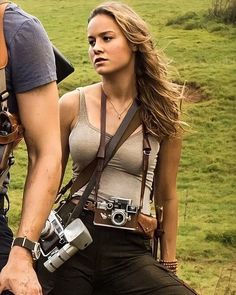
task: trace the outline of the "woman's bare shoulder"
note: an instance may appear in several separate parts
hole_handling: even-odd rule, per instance
[[[71,125],[78,116],[79,112],[79,108],[80,94],[78,90],[76,89],[74,90],[66,93],[60,98],[59,102],[60,110],[60,119],[63,124],[67,125]]]
[[[96,97],[100,97],[101,89],[101,83],[97,83],[89,85],[88,85],[84,87],[84,92],[87,99],[96,99]]]
[[[60,99],[59,101],[60,105],[62,105],[64,107],[69,107],[76,103],[78,103],[80,95],[79,96],[79,92],[76,88],[75,90],[65,93]]]

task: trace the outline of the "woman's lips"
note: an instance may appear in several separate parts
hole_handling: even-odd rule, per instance
[[[101,58],[96,58],[94,62],[94,64],[102,63],[103,62],[107,61],[107,59]]]

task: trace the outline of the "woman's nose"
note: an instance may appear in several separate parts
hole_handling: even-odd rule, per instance
[[[93,49],[95,54],[96,53],[103,52],[103,49],[100,43],[100,42],[97,41],[94,46]]]

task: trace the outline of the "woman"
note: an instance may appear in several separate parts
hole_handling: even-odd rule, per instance
[[[121,229],[115,225],[110,227],[93,224],[94,215],[92,211],[84,210],[80,217],[87,227],[93,239],[93,243],[84,250],[79,251],[60,267],[55,273],[55,287],[51,294],[76,294],[80,295],[99,294],[197,294],[192,290],[185,286],[172,271],[176,271],[177,264],[176,255],[177,211],[176,179],[181,149],[180,123],[179,118],[178,100],[180,96],[179,89],[167,80],[166,66],[162,58],[155,50],[145,22],[132,10],[124,4],[108,2],[96,8],[90,15],[87,28],[90,58],[95,70],[101,77],[101,82],[78,89],[64,95],[60,101],[61,119],[61,129],[64,170],[70,153],[73,160],[73,178],[96,157],[100,139],[100,113],[102,92],[106,98],[106,140],[108,141],[115,133],[136,97],[141,107],[141,119],[147,131],[151,149],[142,211],[150,215],[150,198],[155,165],[157,161],[157,168],[155,174],[155,193],[159,201],[159,205],[163,206],[163,221],[164,233],[161,244],[161,261],[157,262],[152,258],[150,243],[146,237],[134,233],[130,230]],[[109,201],[113,197],[131,199],[135,206],[139,206],[140,191],[142,176],[142,162],[143,128],[141,124],[123,144],[110,161],[101,176],[98,192],[98,199]],[[89,199],[93,202],[95,197],[92,193]],[[84,187],[76,194],[81,196]]]

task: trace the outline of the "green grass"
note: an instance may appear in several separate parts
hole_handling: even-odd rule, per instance
[[[191,125],[191,130],[185,134],[182,156],[178,180],[178,188],[180,201],[178,247],[178,256],[180,263],[179,275],[186,280],[203,295],[214,295],[236,294],[236,268],[235,241],[236,231],[235,227],[236,195],[236,127],[235,123],[236,63],[236,28],[231,25],[226,25],[205,17],[205,14],[211,6],[212,0],[185,0],[181,1],[167,0],[150,1],[146,0],[124,1],[133,7],[149,24],[158,47],[163,49],[172,62],[175,69],[171,74],[174,80],[185,83],[197,85],[206,96],[198,103],[184,103],[184,118]],[[16,2],[29,12],[38,16],[44,25],[52,41],[74,64],[76,71],[59,85],[61,94],[76,87],[91,83],[99,79],[92,69],[87,54],[86,24],[89,11],[100,1],[61,1],[51,0],[46,2],[29,0],[19,1]],[[12,205],[9,216],[11,226],[16,229],[20,211],[22,190],[26,169],[26,154],[23,144],[20,149],[16,150],[16,163],[13,168],[10,194]],[[65,179],[70,177],[69,168]]]

